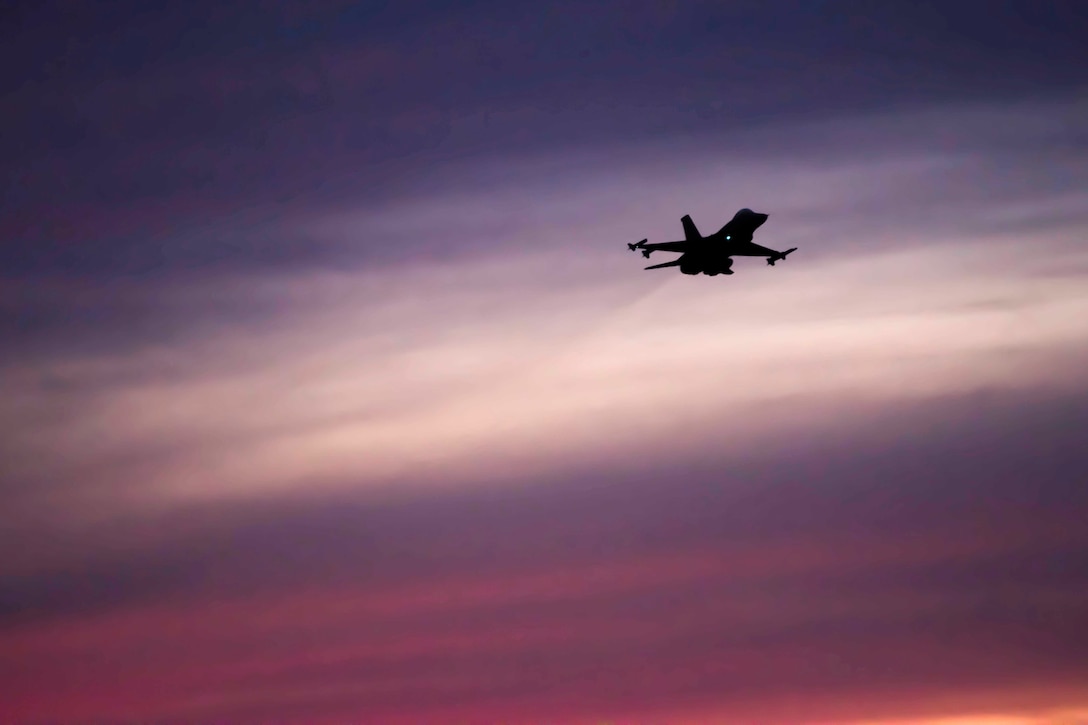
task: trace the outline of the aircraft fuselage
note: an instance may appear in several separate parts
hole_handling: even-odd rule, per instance
[[[733,218],[717,232],[706,236],[700,234],[690,216],[685,215],[681,220],[685,235],[685,240],[650,244],[645,240],[628,246],[631,250],[640,249],[645,257],[656,251],[668,251],[682,254],[677,260],[645,268],[652,269],[679,265],[682,274],[703,274],[713,276],[720,274],[732,274],[733,256],[759,256],[767,258],[768,264],[773,265],[784,258],[796,248],[781,252],[756,244],[752,241],[755,231],[768,219],[768,215],[745,208],[737,212]]]

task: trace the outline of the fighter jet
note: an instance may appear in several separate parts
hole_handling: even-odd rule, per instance
[[[733,256],[747,256],[766,257],[768,265],[774,266],[777,261],[784,260],[796,247],[781,252],[756,244],[752,240],[755,230],[767,220],[768,215],[743,208],[724,226],[717,232],[704,237],[699,232],[689,215],[682,216],[681,221],[685,236],[685,240],[650,244],[646,239],[627,245],[630,250],[641,250],[643,256],[649,258],[654,251],[680,252],[680,257],[671,261],[646,267],[647,270],[678,266],[683,274],[691,275],[704,274],[711,276],[721,274],[732,275]]]

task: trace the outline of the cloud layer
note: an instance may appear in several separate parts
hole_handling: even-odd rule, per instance
[[[261,21],[230,2],[130,16],[125,2],[91,16],[42,4],[21,10],[1,47],[36,72],[4,79],[3,111],[18,131],[1,141],[8,180],[0,253],[0,718],[5,721],[456,722],[993,722],[1037,725],[1081,718],[1088,704],[1086,383],[1088,294],[1088,118],[1075,69],[1084,48],[1065,37],[1079,4],[963,4],[832,13],[787,2],[716,4],[594,6],[571,28],[562,3],[535,12],[487,3],[373,9],[338,3],[275,4]],[[799,251],[774,269],[742,258],[729,279],[646,272],[624,242],[678,238],[682,213],[712,232],[743,205],[771,214],[756,241]]]

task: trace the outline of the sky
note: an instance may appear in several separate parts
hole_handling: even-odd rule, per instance
[[[1088,57],[1088,14],[1076,0],[561,2],[40,2],[7,4],[0,27],[0,165],[0,721],[15,723],[517,723],[1067,725],[1088,722]],[[650,271],[625,243],[678,239],[683,214],[711,233],[744,206],[769,215],[754,241],[796,253],[775,267],[740,257],[730,278]]]

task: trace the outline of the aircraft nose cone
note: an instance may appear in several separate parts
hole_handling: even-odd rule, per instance
[[[751,212],[749,217],[751,229],[755,230],[767,221],[768,217],[768,214],[762,213]]]
[[[754,221],[761,223],[767,220],[768,214],[754,212],[754,211],[748,208],[743,208],[738,213],[738,217],[746,217]]]

